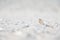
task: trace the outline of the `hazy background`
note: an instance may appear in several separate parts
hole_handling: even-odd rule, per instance
[[[13,17],[29,17],[27,18],[32,17],[30,18],[34,17],[37,18],[41,17],[45,19],[54,20],[51,18],[54,18],[55,22],[57,18],[58,22],[59,22],[60,18],[59,20],[60,13],[59,10],[60,12],[60,0],[0,0],[0,15],[6,17],[4,16]]]

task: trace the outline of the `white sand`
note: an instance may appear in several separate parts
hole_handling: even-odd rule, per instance
[[[3,26],[7,27],[6,26],[6,24],[7,26],[12,28],[7,29],[9,28],[5,28],[8,30],[13,29],[13,30],[19,28],[17,29],[21,31],[18,31],[18,34],[21,36],[17,36],[17,31],[15,36],[15,32],[11,33],[7,33],[1,32],[4,34],[0,34],[0,35],[4,35],[7,37],[5,38],[4,36],[2,37],[6,39],[3,39],[3,40],[7,39],[5,40],[60,40],[59,38],[60,36],[59,37],[60,33],[59,35],[60,31],[59,32],[60,28],[56,28],[56,27],[53,29],[49,28],[45,28],[45,25],[41,26],[43,25],[39,25],[38,20],[39,18],[43,19],[43,20],[45,23],[46,24],[50,23],[48,24],[55,26],[56,23],[60,24],[60,17],[59,19],[60,15],[60,11],[59,13],[60,9],[60,2],[59,4],[60,1],[58,0],[8,0],[4,1],[6,0],[1,0],[0,3],[0,18],[1,18],[5,19],[3,18],[6,18],[8,20],[7,23],[4,22],[4,20],[2,21],[2,19],[0,21],[0,23],[3,22],[4,23]],[[48,30],[49,30],[51,34],[43,33],[44,31]],[[23,28],[29,25],[31,27],[27,28]],[[29,33],[31,37],[28,38],[27,35]],[[0,24],[0,25],[1,28],[2,24]],[[8,25],[7,24],[11,24],[9,25]],[[22,22],[23,21],[25,22]]]

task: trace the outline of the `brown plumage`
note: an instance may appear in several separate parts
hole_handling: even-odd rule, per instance
[[[42,19],[39,19],[39,24],[44,24],[44,23]]]

